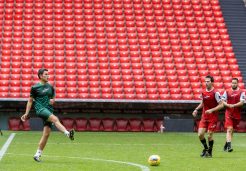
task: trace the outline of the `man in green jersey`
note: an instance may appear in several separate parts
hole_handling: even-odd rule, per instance
[[[26,106],[26,110],[25,114],[21,117],[22,121],[24,121],[29,117],[29,113],[31,109],[33,102],[36,113],[36,115],[41,118],[42,118],[44,126],[43,130],[43,134],[40,140],[38,148],[36,153],[34,156],[34,160],[38,162],[41,162],[40,158],[43,150],[44,149],[49,137],[51,130],[51,125],[54,124],[57,128],[58,130],[62,132],[68,137],[72,140],[74,140],[74,130],[68,131],[66,129],[60,122],[58,118],[53,113],[54,109],[53,107],[55,100],[55,93],[54,89],[48,82],[49,75],[48,74],[48,70],[46,69],[39,69],[38,74],[38,76],[40,80],[40,82],[31,87],[31,91],[30,96],[28,102]]]

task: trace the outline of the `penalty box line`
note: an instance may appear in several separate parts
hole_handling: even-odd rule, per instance
[[[0,151],[0,162],[1,160],[5,154],[8,148],[15,136],[15,133],[11,133],[9,137],[3,146]]]

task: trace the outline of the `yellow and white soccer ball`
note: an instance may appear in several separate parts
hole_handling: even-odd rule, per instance
[[[150,166],[156,166],[160,165],[160,156],[158,155],[152,155],[148,158],[148,162]]]

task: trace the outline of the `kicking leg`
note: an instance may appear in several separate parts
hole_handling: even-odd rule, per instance
[[[59,117],[57,117],[53,114],[49,116],[48,121],[52,122],[53,123],[54,123],[57,129],[62,132],[72,140],[74,140],[74,130],[67,131],[67,130],[61,123],[58,118]]]

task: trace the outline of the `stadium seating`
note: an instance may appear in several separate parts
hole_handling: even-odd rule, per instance
[[[100,131],[101,129],[101,119],[97,118],[90,118],[88,121],[89,125],[89,129],[87,130],[92,131]]]
[[[124,132],[129,130],[128,125],[128,120],[123,118],[119,118],[117,119],[116,120],[116,130],[120,132]]]
[[[244,89],[244,85],[223,17],[218,0],[211,1],[165,1],[145,1],[141,2],[129,1],[125,2],[111,1],[109,6],[107,1],[97,1],[93,3],[89,1],[60,1],[29,2],[17,1],[9,1],[7,6],[3,0],[0,4],[2,33],[0,51],[1,70],[0,83],[0,98],[28,98],[26,88],[38,81],[36,74],[39,68],[46,67],[50,72],[50,82],[56,86],[57,98],[64,98],[123,99],[168,100],[191,100],[198,99],[198,91],[203,87],[193,87],[194,82],[200,83],[206,74],[215,75],[217,80],[222,82],[215,87],[222,90],[228,87],[227,81],[236,75],[240,81],[240,87]],[[164,93],[163,84],[168,84]],[[190,89],[184,90],[183,85]],[[60,82],[65,83],[62,87]]]
[[[157,131],[155,132],[160,131],[161,126],[164,126],[165,128],[164,124],[163,119],[156,119],[155,121],[154,130]]]
[[[104,131],[114,131],[114,128],[115,124],[114,119],[110,118],[104,118],[103,120],[102,118],[103,130]]]
[[[86,131],[87,129],[87,124],[88,122],[86,118],[75,118],[75,130],[78,131]]]
[[[240,133],[246,132],[246,121],[245,120],[241,120],[238,126],[237,127],[236,132],[242,132]]]
[[[130,131],[134,132],[138,132],[142,130],[142,123],[141,119],[133,118],[129,119],[129,121]]]
[[[21,119],[17,117],[13,117],[9,118],[8,122],[9,130],[17,131],[21,130]]]
[[[20,130],[26,131],[30,131],[31,129],[30,124],[30,120],[26,120],[25,122],[21,122],[21,125],[22,129]]]
[[[146,132],[153,132],[154,131],[154,127],[155,121],[152,119],[143,119],[142,123],[143,121],[143,131]]]
[[[67,130],[71,130],[74,129],[74,119],[70,118],[61,118],[61,122]]]
[[[155,119],[157,120],[150,119],[146,119],[128,118],[130,119],[122,118],[113,119],[111,118],[91,118],[87,120],[86,118],[62,118],[61,121],[64,126],[69,130],[74,129],[77,131],[110,131],[127,132],[125,131],[138,132],[142,131],[145,132],[156,132],[160,131],[160,127],[164,124],[163,119]],[[17,131],[22,130],[27,131],[31,130],[29,120],[22,122],[19,118],[15,117],[11,117],[8,122],[10,131],[11,130]],[[235,131],[238,132],[246,132],[246,121],[242,120]],[[218,121],[216,127],[215,132],[222,132],[227,130],[225,129],[224,128],[224,122],[220,121]],[[195,120],[194,125],[194,132],[197,132],[200,120]]]

